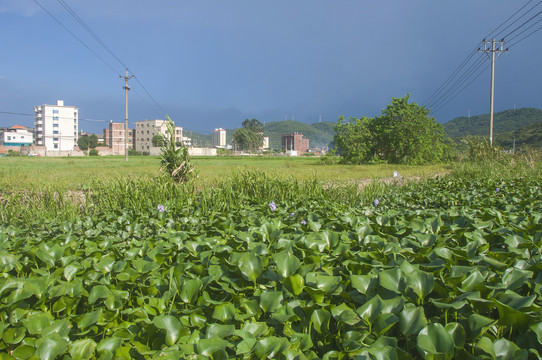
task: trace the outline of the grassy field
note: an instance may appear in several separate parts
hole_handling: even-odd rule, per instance
[[[90,186],[95,181],[105,182],[128,178],[135,179],[152,179],[159,174],[160,161],[158,157],[131,157],[127,163],[123,157],[82,157],[48,158],[6,157],[0,159],[0,188],[5,190],[28,189],[36,189],[46,187],[64,190],[75,190]],[[391,177],[396,170],[404,177],[428,177],[449,172],[451,167],[444,165],[418,166],[384,165],[369,165],[365,166],[347,165],[320,165],[317,158],[223,157],[192,157],[200,182],[212,182],[234,174],[247,171],[262,172],[267,175],[285,178],[291,177],[301,181],[314,179],[324,182],[337,182],[356,181],[367,179]]]

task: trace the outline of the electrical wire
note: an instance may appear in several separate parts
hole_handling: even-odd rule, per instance
[[[52,18],[63,28],[69,33],[79,42],[92,53],[108,67],[115,73],[118,73],[110,63],[109,63],[103,58],[94,51],[88,46],[78,37],[70,30],[57,18],[43,6],[36,0],[32,0],[41,8]]]
[[[493,35],[492,34],[509,21],[520,12],[528,5],[535,0],[530,0],[513,14],[494,30],[485,37],[487,39],[491,37],[497,37],[509,28],[523,17],[533,10],[535,8],[542,3],[542,1],[539,1],[538,3],[528,10],[526,12],[503,29],[500,32]]]
[[[84,21],[64,0],[57,0],[68,12],[102,47],[114,58],[127,70],[131,73],[138,83],[155,104],[161,110],[161,114],[152,107],[151,107],[153,111],[160,116],[162,116],[166,113],[160,105],[143,84],[134,74],[129,68],[124,61],[122,61],[88,25]],[[150,106],[146,101],[144,102]]]
[[[517,31],[522,27],[524,26],[535,18],[541,14],[542,14],[542,11],[539,11],[539,12],[530,18],[519,26],[517,27],[513,30],[504,36],[503,35],[503,39],[505,39],[512,34]]]
[[[57,0],[71,16],[101,45],[110,55],[124,67],[129,70],[128,66],[108,47],[105,43],[82,19],[64,0]],[[41,8],[63,28],[68,32],[78,41],[106,65],[116,74],[119,74],[112,65],[94,51],[78,37],[56,17],[41,4],[36,0],[32,0]],[[160,105],[138,78],[134,77],[138,83],[152,100],[162,111],[161,113],[151,106],[152,111],[156,113],[159,117],[166,113]],[[149,105],[145,100],[145,104]]]
[[[542,28],[542,27],[539,27],[539,28],[535,30],[519,40],[514,43],[510,44],[509,47],[509,48],[516,45],[522,41],[529,37],[535,33],[541,30]]]

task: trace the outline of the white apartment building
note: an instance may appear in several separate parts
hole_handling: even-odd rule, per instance
[[[153,137],[159,133],[167,136],[167,120],[157,119],[153,120],[136,121],[135,135],[136,151],[141,152],[150,152],[150,150],[153,146],[152,141]],[[175,127],[175,141],[181,143],[185,144],[190,142],[190,138],[183,137],[183,127]]]
[[[56,105],[48,105],[46,104],[34,107],[35,117],[35,145],[40,146],[45,146],[47,150],[70,151],[77,145],[78,133],[78,108],[71,106],[65,106],[63,100],[57,100]]]
[[[218,128],[213,131],[212,136],[212,147],[221,148],[225,148],[226,146],[226,130],[221,128]]]
[[[7,128],[0,129],[0,146],[29,146],[33,145],[33,133],[23,126],[15,125],[14,126]]]

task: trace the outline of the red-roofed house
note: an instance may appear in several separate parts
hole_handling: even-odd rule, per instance
[[[23,126],[15,125],[8,128],[4,128],[0,129],[0,146],[29,146],[33,145],[33,133]]]

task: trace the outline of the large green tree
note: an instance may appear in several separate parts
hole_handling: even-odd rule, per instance
[[[444,132],[441,124],[437,123],[435,119],[429,115],[428,109],[413,102],[409,102],[409,94],[401,98],[393,98],[391,103],[385,108],[375,122],[374,133],[375,149],[382,158],[390,163],[414,164],[435,163],[446,161],[449,152]]]
[[[350,117],[348,121],[345,121],[343,116],[340,116],[338,122],[334,127],[335,132],[334,141],[337,149],[342,158],[342,162],[360,164],[368,161],[372,157],[374,152],[373,145],[373,137],[372,128],[374,125],[374,119],[365,117],[359,119]]]
[[[415,164],[436,163],[446,161],[449,155],[449,150],[442,126],[436,122],[435,118],[429,116],[429,109],[409,101],[409,94],[401,98],[393,98],[392,103],[382,110],[381,115],[374,119],[363,117],[359,119],[351,118],[346,123],[342,115],[335,126],[336,134],[334,138],[343,161],[358,164],[379,161],[402,164]]]
[[[245,119],[242,124],[243,127],[236,130],[233,135],[233,141],[237,149],[242,150],[247,150],[252,151],[256,150],[263,145],[263,124],[256,119]]]

